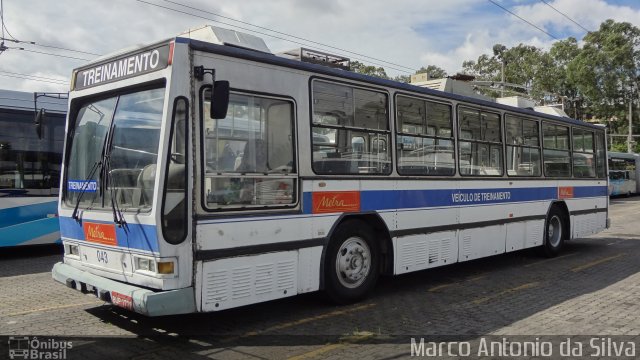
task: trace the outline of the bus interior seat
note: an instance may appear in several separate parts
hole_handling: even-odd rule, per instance
[[[149,164],[142,169],[139,173],[137,180],[137,185],[135,189],[134,189],[132,202],[134,207],[138,207],[142,205],[150,206],[152,204],[153,196],[153,190],[156,174],[156,164]]]
[[[248,141],[245,146],[240,164],[236,170],[240,172],[267,172],[268,168],[266,150],[267,152],[266,143],[261,139],[257,139],[254,141]]]
[[[140,171],[140,169],[112,169],[109,174],[111,181],[110,187],[115,189],[115,197],[120,204],[129,204],[133,202],[133,197]]]

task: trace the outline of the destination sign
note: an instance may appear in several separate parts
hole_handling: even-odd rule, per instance
[[[166,44],[155,48],[143,50],[136,53],[124,55],[116,58],[108,60],[99,64],[77,70],[74,85],[74,90],[79,90],[132,77],[163,69],[168,66],[170,53],[170,45]]]

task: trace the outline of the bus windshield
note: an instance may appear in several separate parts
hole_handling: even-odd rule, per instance
[[[116,96],[84,104],[77,113],[76,119],[72,123],[73,129],[70,133],[71,145],[65,180],[65,203],[69,206],[75,206],[83,191],[79,206],[83,208],[110,208],[112,199],[121,210],[147,211],[151,209],[156,171],[161,123],[164,99],[164,87]],[[104,145],[107,135],[111,137],[110,165],[107,170],[105,179],[100,179],[100,169],[92,171],[101,164]],[[101,181],[105,181],[108,188],[105,193],[100,193]]]

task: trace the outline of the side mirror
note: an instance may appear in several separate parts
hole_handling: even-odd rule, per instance
[[[34,120],[36,133],[38,137],[38,139],[42,139],[42,124],[45,118],[46,114],[46,113],[45,109],[41,108],[36,115]]]
[[[211,97],[210,116],[213,119],[222,119],[226,118],[229,103],[230,87],[229,81],[215,81],[213,85],[213,89]]]

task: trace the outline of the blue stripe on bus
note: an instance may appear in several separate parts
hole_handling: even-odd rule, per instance
[[[115,225],[117,242],[119,247],[122,247],[153,252],[159,252],[158,240],[156,232],[156,226],[143,224],[128,223],[128,231],[121,227]],[[84,241],[85,237],[82,224],[71,218],[67,217],[60,217],[60,232],[63,237],[78,240]],[[108,222],[92,220],[86,220],[91,223],[114,224],[113,222]]]
[[[373,190],[360,192],[360,211],[371,211],[422,208],[456,206],[479,205],[553,200],[558,198],[558,187],[536,187],[534,188],[502,188],[480,189],[458,189],[416,190]],[[581,198],[607,196],[608,190],[607,186],[582,186],[573,188],[573,198]],[[312,213],[312,192],[304,192],[303,197],[303,213],[308,214]]]
[[[46,218],[48,214],[57,214],[57,201],[48,201],[46,202],[27,205],[23,205],[4,209],[0,209],[0,228],[2,228],[41,219]]]
[[[16,246],[42,236],[59,232],[59,225],[58,218],[45,218],[37,220],[14,225],[2,228],[0,228],[0,247],[7,246]]]
[[[304,192],[302,197],[303,205],[303,213],[307,214],[311,214],[312,212],[312,193],[310,192]]]
[[[581,187],[574,187],[573,194],[573,198],[589,197],[608,196],[608,186],[583,186]]]

